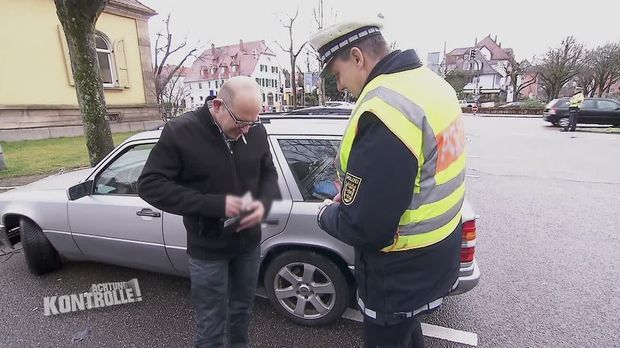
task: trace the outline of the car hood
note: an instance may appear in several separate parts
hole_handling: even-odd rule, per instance
[[[53,175],[15,189],[10,191],[11,192],[42,190],[65,190],[74,185],[84,180],[89,175],[93,168],[87,168],[66,173]]]

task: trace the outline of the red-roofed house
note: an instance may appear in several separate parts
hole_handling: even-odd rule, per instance
[[[504,68],[508,63],[509,57],[513,54],[513,50],[509,48],[502,48],[501,43],[497,43],[497,36],[494,40],[490,35],[480,41],[476,41],[474,46],[468,47],[456,48],[445,55],[445,63],[447,71],[458,69],[462,70],[479,69],[478,78],[474,77],[471,82],[464,87],[463,93],[467,95],[472,95],[477,85],[480,90],[481,100],[493,100],[500,99],[505,100],[507,94],[511,94],[511,87],[507,78]],[[475,48],[475,60],[478,64],[473,63],[469,58],[471,50]]]
[[[282,71],[274,52],[266,46],[264,40],[248,42],[240,40],[239,44],[220,47],[216,47],[212,44],[211,48],[204,51],[194,62],[185,79],[185,84],[188,88],[190,93],[186,103],[189,109],[194,109],[203,105],[208,96],[216,95],[224,81],[231,77],[238,76],[247,76],[255,78],[257,82],[261,87],[263,99],[263,111],[280,111],[282,102],[281,81]]]

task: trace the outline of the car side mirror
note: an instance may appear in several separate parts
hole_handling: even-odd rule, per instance
[[[68,197],[70,201],[73,201],[79,199],[83,197],[88,196],[92,193],[93,186],[93,182],[94,181],[90,180],[78,184],[71,187],[67,190]]]

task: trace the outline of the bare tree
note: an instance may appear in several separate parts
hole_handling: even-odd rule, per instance
[[[297,8],[294,17],[288,16],[285,21],[284,19],[280,19],[280,21],[284,27],[288,29],[289,35],[289,46],[285,49],[280,43],[276,41],[276,44],[285,52],[289,53],[292,74],[291,75],[291,86],[293,97],[293,108],[297,107],[297,93],[295,75],[296,77],[295,71],[297,58],[306,44],[308,42],[304,42],[298,49],[294,49],[294,45],[293,30],[294,23],[298,16],[299,8]]]
[[[591,56],[591,67],[593,71],[594,82],[597,88],[597,96],[602,97],[604,93],[608,93],[611,86],[620,79],[620,44],[616,43],[610,43],[596,48]]]
[[[576,42],[574,36],[569,36],[562,41],[560,47],[549,49],[538,66],[537,71],[548,101],[557,98],[561,90],[565,85],[579,74],[584,51],[582,44]]]
[[[326,21],[326,17],[324,5],[324,0],[318,0],[318,7],[313,8],[313,13],[316,25],[317,25],[317,30],[321,30],[325,27]],[[323,106],[325,102],[326,84],[325,77],[320,79],[319,94],[319,104]],[[333,8],[331,8],[329,14],[330,22],[335,22],[337,18],[337,14]],[[319,69],[322,69],[323,63],[320,57],[316,52],[312,51],[312,53],[315,57],[318,62]]]
[[[157,101],[160,107],[160,112],[163,120],[166,121],[164,103],[170,102],[164,99],[166,89],[169,89],[168,85],[173,78],[178,75],[178,70],[181,69],[189,57],[194,57],[198,49],[198,44],[185,53],[178,64],[172,70],[164,69],[169,59],[175,54],[188,46],[187,37],[179,44],[173,44],[173,36],[170,30],[170,21],[171,15],[169,14],[163,22],[165,25],[165,33],[159,32],[156,36],[155,45],[154,68],[154,82]]]
[[[524,60],[517,62],[512,52],[509,56],[508,63],[503,66],[505,72],[510,81],[512,88],[513,94],[512,98],[512,102],[516,102],[521,92],[526,88],[533,84],[537,81],[537,73],[528,74],[532,72],[531,65],[528,60]],[[519,80],[520,76],[522,78],[520,82]],[[529,78],[525,78],[525,77],[529,75]]]
[[[593,64],[593,57],[595,54],[595,52],[591,50],[585,52],[580,71],[576,78],[578,85],[583,88],[583,92],[585,96],[592,97],[596,91],[597,87],[596,81],[594,77],[595,71]]]
[[[58,17],[64,31],[67,42],[78,102],[81,114],[88,152],[91,165],[95,165],[107,155],[114,147],[109,124],[107,118],[106,104],[103,89],[103,84],[95,46],[95,23],[107,4],[108,0],[54,0]]]
[[[169,115],[176,116],[185,110],[185,99],[190,96],[190,91],[184,84],[182,80],[182,73],[176,73],[169,81],[162,90],[162,106],[165,115]]]

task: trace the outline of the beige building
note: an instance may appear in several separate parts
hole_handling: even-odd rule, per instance
[[[0,140],[6,141],[80,135],[83,131],[65,36],[58,18],[53,0],[0,0],[0,46],[2,50],[0,57]],[[96,43],[110,125],[113,132],[147,129],[161,123],[157,106],[152,77],[151,49],[147,22],[156,12],[135,0],[110,0],[106,8],[96,23]]]

